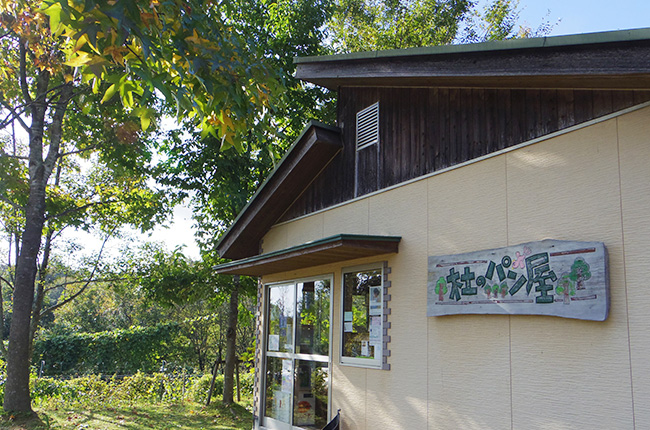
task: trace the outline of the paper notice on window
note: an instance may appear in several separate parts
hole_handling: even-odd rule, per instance
[[[344,322],[344,332],[349,332],[349,333],[353,332],[353,323],[351,322]]]
[[[382,306],[381,287],[378,286],[369,288],[369,296],[370,294],[369,303],[369,315],[381,315],[382,311]]]
[[[278,351],[279,349],[279,335],[271,335],[270,333],[268,340],[268,350],[271,351]]]
[[[281,391],[290,393],[293,392],[292,387],[293,387],[292,362],[291,360],[282,360],[282,386]]]
[[[382,338],[381,317],[377,316],[372,316],[374,317],[370,317],[369,338],[370,342],[381,342]]]
[[[361,356],[366,357],[370,356],[369,355],[369,342],[367,341],[362,341],[361,344]]]

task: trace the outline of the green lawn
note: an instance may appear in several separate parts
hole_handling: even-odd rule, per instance
[[[0,423],[0,429],[25,430],[62,429],[79,430],[150,430],[185,429],[190,430],[210,429],[233,430],[250,430],[252,426],[252,414],[242,406],[234,404],[232,408],[223,407],[218,401],[208,407],[195,403],[186,402],[179,404],[135,404],[131,406],[115,407],[109,406],[91,409],[68,410],[61,408],[57,409],[41,408],[36,409],[37,417],[10,416],[4,415]]]

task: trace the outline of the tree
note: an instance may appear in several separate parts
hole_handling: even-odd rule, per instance
[[[577,290],[585,289],[584,283],[591,278],[590,266],[582,257],[577,257],[571,267],[571,271],[569,277],[575,284]]]
[[[477,8],[477,2],[472,0],[335,0],[334,11],[328,26],[333,51],[339,53],[445,45],[461,42],[468,43],[514,38],[540,36],[550,33],[552,26],[545,17],[539,27],[535,29],[518,24],[519,14],[519,0],[493,0],[485,5],[482,10]]]
[[[418,0],[410,1],[390,0],[386,1],[374,0],[338,0],[329,27],[334,51],[343,53],[386,49],[400,49],[421,46],[443,45],[452,43],[456,38],[462,23],[469,15],[473,2],[469,0]]]
[[[238,152],[231,150],[222,150],[220,140],[197,133],[187,139],[180,130],[172,133],[161,150],[168,155],[159,175],[163,183],[180,188],[184,193],[191,194],[199,233],[198,237],[204,260],[217,264],[222,261],[214,253],[213,249],[220,236],[237,216],[291,142],[301,131],[306,120],[314,117],[327,120],[333,118],[332,96],[323,89],[305,86],[293,77],[293,56],[326,53],[322,44],[324,38],[323,27],[329,16],[329,3],[325,1],[293,0],[266,1],[254,0],[236,0],[229,3],[227,22],[249,37],[271,62],[287,89],[276,103],[271,127],[252,126],[243,137],[244,143]],[[256,282],[252,278],[230,278],[230,282],[219,291],[225,295],[229,308],[226,335],[226,362],[224,372],[224,403],[233,403],[233,377],[236,364],[237,327],[241,299],[255,294]]]
[[[46,262],[54,230],[48,230],[49,223],[73,214],[87,214],[90,207],[97,208],[97,212],[114,217],[114,227],[128,221],[121,216],[125,203],[119,199],[99,200],[84,205],[76,201],[57,201],[56,197],[66,160],[75,155],[82,155],[93,162],[99,160],[113,172],[123,169],[133,174],[142,167],[143,147],[136,145],[158,116],[156,107],[173,109],[178,119],[191,118],[195,127],[220,140],[222,147],[241,147],[243,131],[253,124],[264,123],[270,100],[278,85],[272,73],[240,33],[223,22],[221,4],[210,1],[66,1],[9,0],[0,4],[0,45],[5,53],[0,66],[0,101],[3,111],[0,129],[18,125],[29,135],[26,153],[2,151],[0,163],[17,172],[20,165],[27,168],[25,175],[9,175],[0,182],[0,198],[7,209],[18,214],[9,231],[16,257],[13,278],[13,312],[8,346],[4,409],[8,411],[31,411],[29,385],[30,320],[35,297],[38,304],[38,258]],[[150,196],[134,193],[133,207],[154,209]],[[115,138],[104,140],[98,137],[105,134]],[[167,104],[160,106],[161,97]]]

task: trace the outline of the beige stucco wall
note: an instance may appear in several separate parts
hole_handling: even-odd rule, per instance
[[[263,239],[265,253],[340,233],[400,235],[402,240],[398,254],[264,277],[265,282],[330,273],[334,274],[333,367],[333,409],[342,408],[343,429],[601,429],[650,428],[650,295],[646,292],[650,271],[646,258],[650,252],[650,110],[646,107],[529,145],[291,222],[275,226]],[[466,315],[427,318],[427,257],[503,247],[546,238],[605,242],[609,255],[611,299],[610,315],[605,323],[538,316]],[[374,370],[339,365],[341,268],[369,261],[386,261],[391,268],[390,371]]]

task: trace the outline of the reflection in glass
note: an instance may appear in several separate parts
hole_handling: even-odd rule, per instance
[[[292,360],[273,357],[267,357],[266,379],[265,408],[264,415],[286,423],[290,423],[291,396],[292,394]]]
[[[343,296],[344,294],[343,307],[344,318],[343,327],[343,356],[347,357],[370,358],[377,358],[381,356],[381,322],[383,310],[382,305],[382,292],[381,269],[344,273]]]
[[[327,356],[329,353],[330,308],[330,281],[328,280],[298,283],[297,300],[297,314],[299,318],[296,337],[297,353],[308,354],[323,355]]]
[[[267,349],[270,351],[289,352],[293,352],[293,331],[295,304],[294,291],[294,285],[281,285],[269,287],[269,327],[267,343]]]
[[[328,398],[329,372],[327,363],[301,360],[296,360],[293,420],[293,425],[306,429],[320,429],[327,424],[328,408]]]

